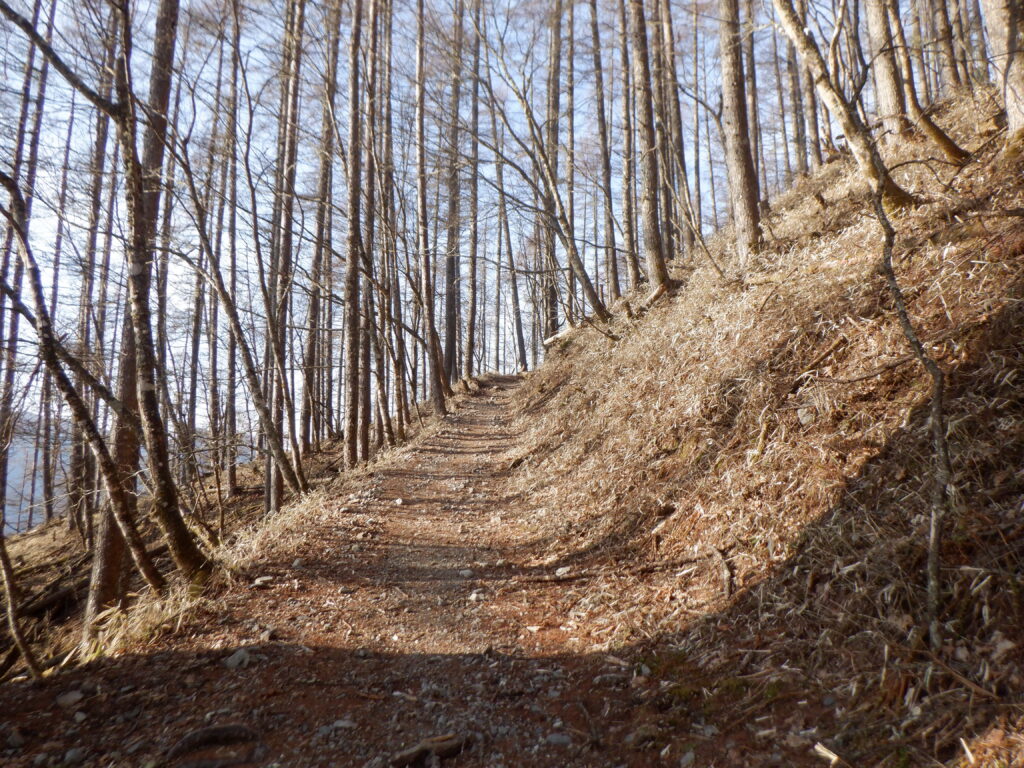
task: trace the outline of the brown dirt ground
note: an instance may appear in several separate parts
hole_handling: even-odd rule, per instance
[[[518,379],[489,380],[430,436],[374,466],[353,494],[335,488],[291,534],[271,543],[247,577],[224,586],[171,632],[38,684],[14,682],[3,689],[4,732],[22,746],[0,752],[3,765],[176,766],[388,766],[399,752],[431,737],[453,734],[467,742],[461,754],[444,759],[445,766],[600,766],[687,765],[703,755],[722,765],[751,764],[742,728],[733,739],[698,712],[676,717],[678,730],[668,734],[646,722],[649,714],[670,709],[679,693],[658,682],[654,657],[577,652],[576,631],[557,607],[567,584],[580,591],[591,577],[580,565],[536,564],[528,517],[503,482],[517,451],[517,435],[510,433],[510,405]],[[762,755],[757,764],[791,765],[807,760],[781,746]],[[240,743],[174,748],[187,735]],[[57,699],[78,692],[81,700],[63,705]],[[243,730],[201,731],[222,725],[241,725]],[[418,764],[441,762],[428,754]],[[803,700],[793,707],[817,708]]]

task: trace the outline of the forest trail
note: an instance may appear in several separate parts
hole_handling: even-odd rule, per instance
[[[86,752],[63,762],[94,765],[243,766],[350,766],[431,765],[443,760],[445,766],[543,766],[650,765],[656,756],[629,748],[630,712],[647,681],[628,662],[606,654],[579,655],[552,606],[563,581],[583,576],[558,563],[539,566],[530,561],[530,528],[515,499],[504,496],[503,481],[517,450],[510,406],[519,380],[508,377],[488,380],[432,433],[375,465],[353,494],[323,494],[319,509],[279,540],[251,574],[252,582],[232,585],[209,606],[145,649],[66,672],[54,687],[18,689],[19,731],[27,742],[15,765],[58,765],[68,751],[85,744]],[[434,756],[414,749],[425,739],[448,736]]]

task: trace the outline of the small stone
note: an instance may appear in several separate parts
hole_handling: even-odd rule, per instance
[[[270,576],[261,576],[254,579],[252,586],[253,588],[262,589],[267,589],[271,587],[271,583],[274,577]]]
[[[297,558],[293,561],[292,566],[294,568],[302,568],[305,564],[304,558]]]
[[[43,752],[38,754],[34,756],[32,762],[34,766],[41,766],[45,765],[48,761],[50,757],[48,753]]]
[[[811,408],[797,408],[797,415],[798,419],[803,426],[808,426],[815,421],[815,411]]]
[[[276,639],[278,635],[277,630],[273,627],[267,626],[261,633],[259,637],[261,643],[266,643]]]
[[[556,577],[564,577],[569,575],[572,569],[568,566],[564,566],[557,569],[555,573]]]
[[[626,736],[624,740],[627,745],[637,748],[650,744],[657,740],[660,734],[660,730],[655,724],[643,724]]]
[[[80,691],[76,690],[67,692],[58,696],[56,700],[58,705],[65,708],[69,708],[77,704],[84,699],[84,694]]]
[[[470,602],[482,602],[484,599],[484,594],[482,590],[476,590],[470,594],[469,598],[468,598]]]
[[[347,719],[342,719],[334,722],[331,727],[334,729],[352,729],[356,728],[356,724],[354,721]]]
[[[74,715],[74,719],[76,723],[83,723],[87,717],[84,711],[79,710]]]
[[[241,648],[236,651],[224,661],[224,665],[231,670],[248,667],[252,660],[252,656],[246,648]]]
[[[562,733],[553,733],[548,735],[546,741],[550,744],[556,746],[572,746],[572,739],[569,735]]]
[[[688,750],[680,759],[679,764],[679,768],[688,768],[694,764],[696,759],[695,754],[693,750]]]
[[[81,747],[74,747],[67,751],[64,756],[64,762],[68,764],[77,764],[83,762],[87,755],[86,749]]]
[[[473,571],[470,569],[463,569],[458,572],[459,576],[463,578],[469,578],[473,576]]]
[[[7,738],[7,746],[13,749],[19,749],[25,745],[26,740],[23,734],[16,728],[12,728]]]
[[[405,501],[401,498],[397,498],[394,502],[395,506],[400,506],[404,505]]]

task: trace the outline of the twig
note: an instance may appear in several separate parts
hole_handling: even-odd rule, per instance
[[[949,491],[952,475],[946,432],[945,401],[945,377],[943,371],[925,349],[910,319],[904,296],[892,267],[892,256],[896,233],[884,208],[881,189],[875,189],[873,198],[876,215],[884,233],[883,253],[881,267],[893,298],[901,328],[915,356],[927,370],[933,381],[930,416],[935,464],[932,493],[927,566],[927,614],[929,638],[932,649],[937,651],[941,647],[942,639],[939,618],[941,583],[939,574],[943,519],[948,510]]]
[[[838,384],[848,384],[860,382],[880,375],[888,371],[901,366],[917,359],[914,355],[906,355],[871,371],[867,373],[848,378],[815,377],[815,381],[823,383]]]
[[[981,695],[997,700],[1001,698],[998,694],[988,690],[970,680],[943,661],[933,652],[921,650],[917,652],[927,656],[932,661],[941,667],[952,676],[971,690]]]

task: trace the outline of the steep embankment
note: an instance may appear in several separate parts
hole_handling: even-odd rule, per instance
[[[743,279],[726,285],[700,263],[682,274],[686,288],[637,321],[618,319],[614,340],[586,329],[568,335],[528,384],[519,422],[527,436],[518,483],[532,506],[552,511],[540,524],[547,553],[599,562],[676,566],[639,579],[615,576],[564,597],[560,608],[587,629],[592,649],[634,643],[667,653],[657,670],[676,697],[654,742],[669,744],[694,712],[726,720],[756,746],[760,758],[725,757],[725,764],[764,764],[783,745],[810,749],[820,740],[853,765],[930,765],[934,759],[977,765],[1024,765],[1019,715],[1024,681],[1021,603],[1024,545],[1024,308],[1024,192],[1020,167],[1007,167],[975,134],[992,128],[982,102],[943,115],[980,154],[960,170],[928,159],[928,146],[907,144],[891,159],[902,182],[926,200],[897,218],[896,268],[921,337],[949,376],[948,433],[954,464],[954,502],[942,551],[946,647],[933,656],[922,634],[931,455],[927,410],[931,379],[910,354],[879,270],[883,235],[848,163],[839,159],[783,197],[769,219],[766,248]]]

